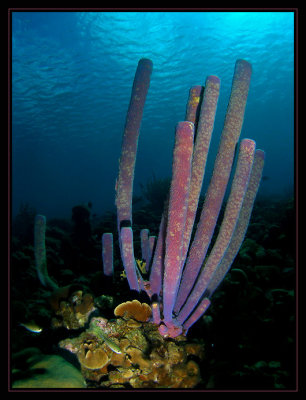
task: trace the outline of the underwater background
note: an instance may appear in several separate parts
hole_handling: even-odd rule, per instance
[[[10,333],[10,381],[14,389],[57,388],[123,389],[176,387],[174,382],[183,382],[181,387],[207,390],[294,390],[296,386],[295,297],[295,263],[294,144],[294,12],[201,12],[13,11],[11,17],[11,182]],[[153,70],[139,137],[134,186],[133,228],[138,238],[140,229],[147,228],[157,234],[164,200],[168,190],[171,172],[175,127],[184,117],[190,86],[204,85],[207,75],[217,75],[221,80],[221,88],[202,193],[208,185],[223,126],[236,59],[247,59],[252,65],[251,83],[240,140],[251,137],[266,154],[263,176],[246,237],[230,271],[214,295],[209,310],[188,332],[187,343],[159,342],[148,323],[110,322],[109,328],[137,343],[140,349],[149,343],[151,350],[158,348],[168,355],[166,369],[173,372],[148,381],[145,373],[133,381],[133,372],[103,344],[105,352],[115,358],[109,371],[95,369],[81,358],[81,351],[94,345],[87,317],[114,319],[114,309],[124,301],[136,299],[126,283],[117,243],[114,249],[115,274],[112,278],[102,275],[101,233],[116,232],[115,185],[118,171],[122,137],[135,72],[140,58],[153,60]],[[64,290],[52,292],[39,283],[34,261],[34,216],[41,213],[47,217],[46,245],[49,276]],[[134,366],[145,372],[148,367],[148,354],[129,354]],[[97,348],[91,362],[102,366]],[[184,361],[180,370],[176,365],[179,353]],[[135,249],[139,255],[140,243],[136,238]],[[148,298],[140,295],[138,300],[148,303]],[[152,352],[151,363],[157,362]],[[183,370],[190,372],[182,379]],[[77,347],[78,358],[72,352]]]
[[[208,176],[211,171],[224,120],[236,59],[243,58],[252,63],[253,71],[241,139],[247,137],[255,140],[258,147],[266,151],[265,176],[267,180],[262,183],[261,193],[278,196],[292,192],[294,176],[294,12],[12,12],[12,212],[14,216],[25,201],[48,217],[70,217],[72,204],[91,201],[95,214],[114,208],[115,180],[117,176],[122,137],[133,79],[139,59],[144,57],[153,60],[153,70],[149,92],[146,102],[139,141],[134,188],[136,195],[140,193],[140,186],[153,176],[161,178],[170,176],[175,125],[184,118],[189,88],[193,85],[204,85],[207,75],[217,75],[221,80],[221,89],[208,164]]]

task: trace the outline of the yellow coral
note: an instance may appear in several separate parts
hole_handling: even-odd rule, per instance
[[[132,300],[134,301],[129,301],[121,304],[116,307],[114,311],[115,316],[123,317],[124,319],[128,319],[132,318],[137,321],[142,322],[147,322],[150,317],[152,313],[151,307],[147,304],[145,303],[141,303],[137,300]]]

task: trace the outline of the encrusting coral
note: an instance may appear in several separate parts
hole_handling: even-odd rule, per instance
[[[77,329],[82,328],[86,324],[91,313],[96,310],[93,296],[89,293],[85,293],[81,290],[77,290],[72,292],[70,286],[60,288],[50,296],[49,301],[52,308],[56,315],[52,320],[52,328],[64,327],[68,329]]]
[[[100,317],[92,318],[88,329],[82,333],[79,337],[62,340],[59,344],[60,347],[68,350],[76,355],[81,365],[81,371],[87,382],[87,387],[108,387],[113,388],[118,387],[149,388],[193,388],[201,381],[199,366],[195,361],[190,359],[196,357],[203,358],[203,345],[187,343],[185,336],[179,336],[175,339],[166,339],[158,332],[158,326],[148,321],[152,311],[148,305],[135,300],[121,304],[114,313],[121,316],[115,320],[110,320]]]

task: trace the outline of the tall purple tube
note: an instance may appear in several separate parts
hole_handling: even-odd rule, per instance
[[[161,294],[162,284],[164,269],[165,245],[167,226],[167,216],[168,206],[166,205],[164,213],[163,213],[159,229],[159,232],[157,240],[153,257],[152,267],[151,269],[149,281],[150,285],[150,295],[157,294],[159,297]]]
[[[119,173],[116,185],[116,199],[118,226],[119,231],[123,222],[128,226],[132,226],[132,197],[134,174],[138,141],[140,127],[146,98],[149,87],[153,65],[151,60],[147,59],[141,59],[138,64],[133,84],[129,107],[128,110],[123,137],[120,161],[119,166]]]
[[[140,291],[138,276],[138,270],[136,264],[134,255],[133,238],[133,232],[131,227],[123,227],[120,232],[121,248],[121,255],[128,282],[131,289],[132,290]]]
[[[120,250],[124,266],[131,289],[140,290],[137,280],[137,269],[134,257],[132,223],[132,198],[134,174],[139,133],[146,97],[148,92],[153,65],[151,60],[147,59],[141,59],[138,64],[134,79],[130,101],[125,126],[122,143],[121,154],[119,165],[119,173],[116,186],[117,223],[118,227]],[[121,233],[122,227],[130,228]]]
[[[186,219],[191,173],[191,165],[193,149],[194,124],[190,122],[184,121],[177,125],[174,151],[173,156],[172,178],[169,201],[167,230],[166,241],[165,266],[163,282],[163,308],[164,322],[167,326],[172,323],[173,318],[172,313],[180,281],[183,263],[182,261],[183,235]]]
[[[239,216],[238,222],[237,222],[233,236],[225,254],[222,259],[222,261],[216,270],[207,288],[207,294],[210,298],[228,271],[239,250],[245,236],[249,223],[253,206],[260,183],[264,165],[265,153],[261,150],[256,150],[250,178]]]
[[[183,241],[182,260],[185,261],[189,245],[199,200],[206,164],[207,157],[210,145],[211,135],[213,130],[216,110],[219,95],[220,81],[218,77],[214,76],[209,76],[206,80],[203,98],[199,115],[199,119],[196,134],[193,154],[191,178],[185,228],[183,234]],[[186,298],[183,290],[179,290],[174,310],[176,312],[180,309]],[[189,285],[189,270],[186,268],[183,273],[181,287],[185,287],[185,285]]]
[[[180,295],[180,306],[184,303],[190,291],[194,284],[204,260],[214,231],[221,207],[229,178],[232,166],[235,150],[240,134],[244,116],[244,112],[249,88],[251,73],[251,66],[246,60],[237,60],[232,85],[231,93],[226,116],[223,130],[211,180],[206,195],[205,200],[193,242],[190,249],[184,272],[184,283],[181,287],[183,291]]]
[[[149,282],[144,280],[136,265],[134,253],[132,223],[132,192],[139,130],[152,70],[152,61],[143,58],[139,63],[135,76],[122,144],[122,148],[116,190],[117,219],[121,256],[131,290],[145,291],[152,298],[153,322],[159,325],[159,333],[173,338],[187,331],[209,307],[212,294],[224,277],[235,257],[245,235],[262,172],[264,153],[258,149],[255,153],[255,142],[250,139],[245,139],[241,141],[236,169],[222,222],[219,231],[215,231],[218,218],[231,173],[236,146],[238,142],[243,121],[251,74],[251,65],[244,59],[236,62],[230,98],[215,164],[198,225],[191,246],[190,242],[201,189],[210,140],[213,129],[220,84],[220,79],[212,75],[207,78],[204,92],[201,86],[191,88],[186,113],[186,121],[180,122],[177,127],[173,157],[173,172],[170,191],[164,210],[156,243],[145,228],[141,233],[142,257],[146,262],[150,273]],[[217,233],[216,241],[207,257],[213,233]]]
[[[103,271],[106,276],[112,276],[113,274],[113,234],[111,233],[104,233],[102,236],[102,255],[103,267]]]
[[[221,226],[215,243],[199,275],[194,287],[188,297],[177,318],[178,322],[183,323],[195,307],[203,295],[214,273],[220,264],[225,253],[233,236],[249,181],[255,152],[255,142],[249,139],[245,139],[241,142],[236,170]]]

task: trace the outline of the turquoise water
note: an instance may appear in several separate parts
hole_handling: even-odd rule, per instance
[[[153,60],[153,72],[140,135],[134,188],[137,195],[142,184],[153,176],[164,177],[171,175],[172,150],[176,123],[183,119],[190,85],[204,84],[208,75],[217,75],[221,80],[221,89],[207,172],[211,171],[227,107],[235,61],[241,57],[252,63],[253,73],[241,138],[249,137],[256,140],[257,146],[266,151],[265,178],[260,189],[262,194],[279,196],[292,193],[294,177],[294,12],[20,12],[14,11],[12,16],[12,210],[15,215],[22,203],[27,203],[48,217],[70,217],[73,205],[89,201],[93,202],[93,211],[99,214],[114,207],[115,186],[124,124],[134,75],[139,58],[145,57]]]

